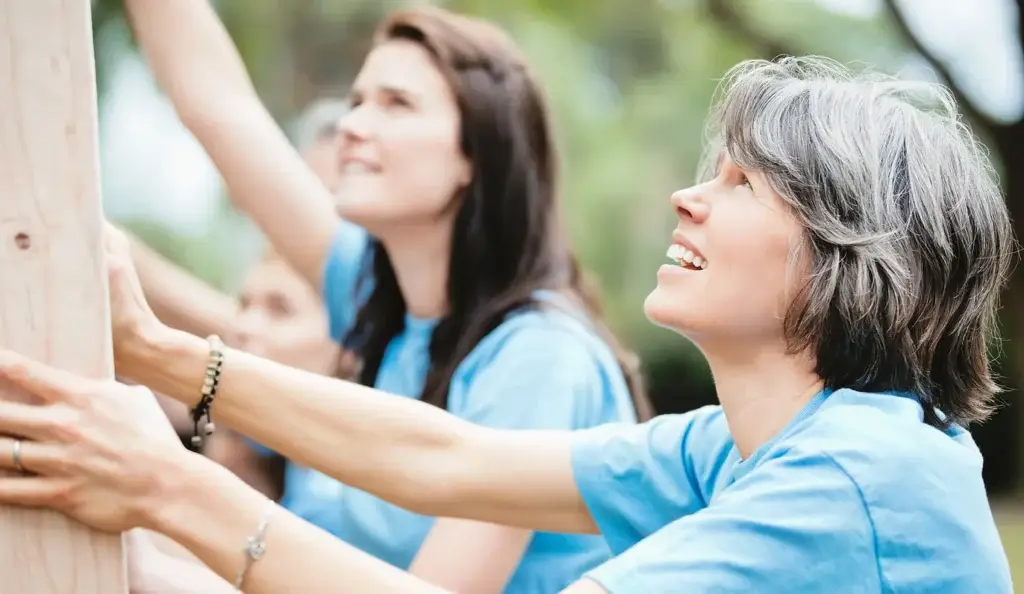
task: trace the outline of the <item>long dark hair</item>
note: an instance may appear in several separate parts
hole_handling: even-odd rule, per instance
[[[602,320],[597,292],[587,279],[563,235],[557,196],[558,157],[552,138],[549,115],[537,82],[513,42],[496,25],[429,7],[394,13],[379,27],[374,43],[398,39],[416,42],[430,53],[455,93],[461,116],[461,150],[472,161],[473,177],[459,199],[453,231],[447,292],[450,312],[435,327],[430,344],[430,366],[420,399],[446,409],[450,381],[461,360],[512,311],[541,306],[534,295],[537,290],[557,290],[586,314],[598,335],[613,349],[631,392],[638,417],[645,420],[652,415],[635,355],[622,348]],[[372,270],[373,290],[359,311],[345,345],[359,354],[360,364],[356,376],[363,385],[374,385],[388,343],[403,330],[406,308],[389,256],[380,242],[373,239],[365,266]]]

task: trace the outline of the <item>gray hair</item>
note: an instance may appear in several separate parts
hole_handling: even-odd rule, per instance
[[[304,150],[310,147],[325,135],[336,131],[339,120],[346,114],[349,108],[347,102],[339,99],[329,98],[321,98],[309,104],[295,120],[292,124],[290,137],[294,146],[300,150]]]
[[[926,422],[938,426],[986,419],[998,390],[990,369],[988,347],[996,332],[998,296],[1010,270],[1015,244],[1007,208],[985,149],[962,122],[952,93],[939,84],[903,81],[866,70],[856,72],[828,58],[808,57],[740,63],[725,76],[709,121],[709,144],[700,175],[707,176],[723,148],[739,166],[762,172],[806,230],[806,239],[798,249],[809,251],[811,269],[784,320],[792,351],[811,350],[816,356],[817,371],[829,387],[914,393],[924,404]]]

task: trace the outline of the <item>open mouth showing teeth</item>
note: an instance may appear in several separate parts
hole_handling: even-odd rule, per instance
[[[704,270],[707,266],[707,261],[701,257],[696,255],[690,249],[678,244],[672,244],[668,249],[666,255],[668,258],[681,267],[693,270]]]

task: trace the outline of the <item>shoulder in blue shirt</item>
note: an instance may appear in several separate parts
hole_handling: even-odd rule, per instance
[[[982,457],[968,434],[958,427],[944,432],[922,423],[922,409],[915,399],[899,395],[840,390],[822,393],[780,435],[743,462],[738,458],[720,407],[708,407],[683,415],[658,418],[642,426],[597,428],[579,433],[574,443],[573,464],[580,493],[614,552],[622,554],[588,574],[612,593],[674,591],[730,593],[881,592],[1012,593],[1008,563],[995,527],[981,475]]]

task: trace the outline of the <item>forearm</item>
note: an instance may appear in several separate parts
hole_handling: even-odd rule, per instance
[[[463,594],[493,594],[503,592],[520,563],[533,535],[532,531],[480,522],[448,518],[439,518],[430,531],[409,568],[411,574],[435,585]]]
[[[207,286],[205,291],[197,291],[194,297],[187,297],[183,299],[176,299],[168,292],[158,293],[166,288],[179,289],[172,287],[156,287],[149,285],[144,288],[147,299],[157,317],[168,326],[199,336],[214,334],[227,337],[232,331],[231,321],[235,316],[237,308],[233,300],[222,294],[208,295],[212,290]]]
[[[331,192],[296,151],[271,115],[260,101],[231,38],[207,0],[127,0],[126,4],[134,32],[159,84],[175,106],[179,117],[209,155],[227,184],[228,194],[235,206],[252,218],[282,256],[314,286],[320,287],[323,265],[338,221]]]
[[[296,462],[408,508],[429,514],[424,508],[443,498],[456,464],[461,461],[459,441],[464,438],[469,424],[426,404],[403,398],[393,398],[359,385],[295,369],[236,350],[228,350],[212,412],[214,421],[254,440]],[[207,341],[186,333],[164,330],[155,338],[116,351],[118,373],[193,407],[198,401],[208,355]]]
[[[237,310],[236,300],[220,292],[168,261],[137,238],[130,236],[133,261],[148,303],[161,321],[171,327],[200,336],[212,334],[225,335],[230,331],[230,323]]]
[[[299,464],[316,469],[342,482],[424,515],[458,517],[541,530],[568,532],[594,532],[594,524],[582,501],[572,473],[569,432],[503,431],[476,426],[418,400],[390,396],[364,386],[297,370],[233,350],[228,352],[212,413],[215,421],[258,441]],[[205,340],[165,328],[115,351],[119,373],[191,406],[197,402],[209,351]]]
[[[183,454],[167,473],[175,479],[168,481],[147,519],[149,529],[165,534],[187,548],[217,575],[233,584],[245,561],[243,550],[247,539],[255,534],[268,509],[268,500],[222,467],[198,455]],[[439,594],[443,591],[350,546],[282,509],[276,509],[270,517],[265,533],[266,554],[252,565],[245,578],[243,590],[248,594],[277,594],[281,592],[332,592],[345,590],[367,594],[401,592],[412,594]]]
[[[125,9],[137,41],[145,56],[159,86],[169,96],[182,119],[205,118],[214,110],[229,110],[235,100],[258,101],[255,89],[243,61],[227,31],[210,5],[210,0],[176,0],[172,2],[157,0],[125,0]]]

